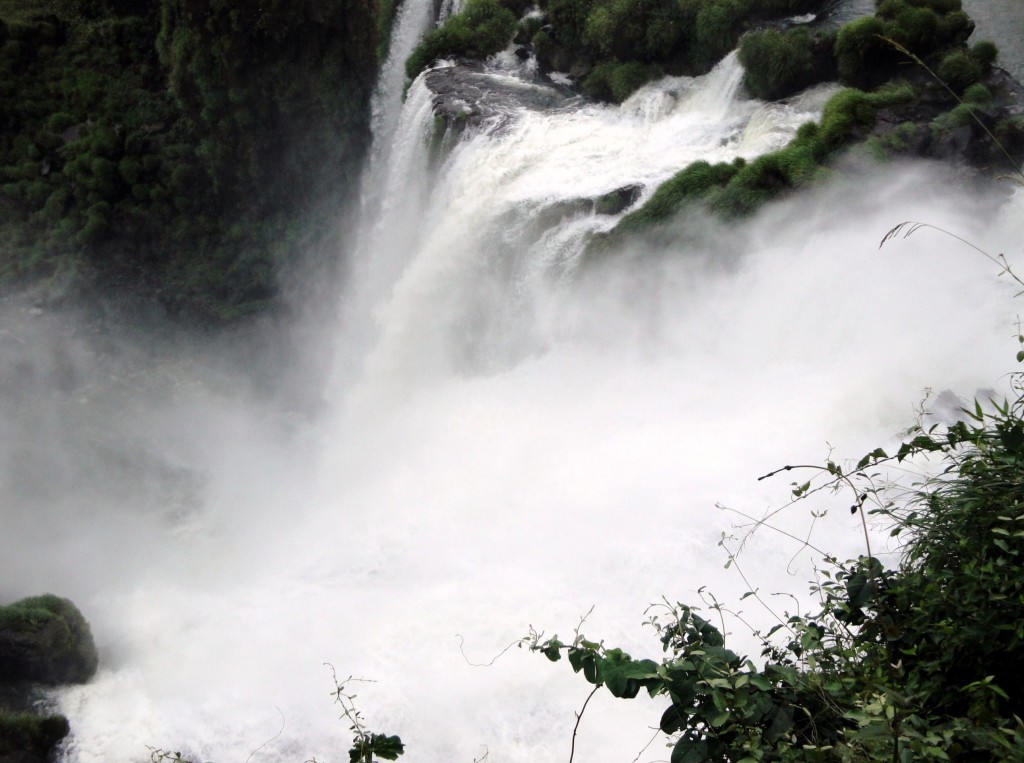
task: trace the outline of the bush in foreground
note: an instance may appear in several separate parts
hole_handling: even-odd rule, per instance
[[[569,644],[532,634],[531,648],[558,662],[565,655],[573,669],[594,685],[628,700],[643,690],[667,703],[658,725],[673,741],[672,763],[772,761],[1007,761],[1024,759],[1024,689],[1019,680],[1024,671],[1024,375],[1016,375],[1013,402],[964,409],[965,420],[948,427],[915,427],[893,456],[878,448],[847,468],[831,460],[806,482],[792,485],[795,502],[826,489],[850,494],[851,512],[885,521],[902,546],[900,563],[888,570],[870,553],[844,563],[824,554],[818,582],[811,589],[819,596],[820,610],[810,615],[783,616],[763,638],[763,666],[728,649],[721,631],[689,605],[678,604],[651,618],[665,653],[657,659],[639,659],[578,634]],[[933,476],[908,488],[887,487],[879,481],[879,469],[922,456],[937,461]]]

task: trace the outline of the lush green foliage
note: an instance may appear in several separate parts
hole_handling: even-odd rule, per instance
[[[816,4],[811,0],[780,0],[772,2],[756,2],[752,0],[546,0],[540,4],[549,27],[535,34],[532,41],[542,67],[585,73],[584,89],[594,97],[620,102],[646,81],[662,72],[678,75],[704,73],[735,47],[742,34],[765,20],[806,11]]]
[[[695,162],[661,185],[641,208],[624,217],[615,230],[616,235],[639,230],[669,218],[687,206],[700,205],[718,215],[728,218],[750,214],[772,199],[809,185],[828,174],[827,162],[852,141],[867,134],[874,124],[877,108],[913,100],[914,92],[909,86],[889,86],[870,93],[850,88],[839,91],[827,101],[820,124],[808,123],[803,125],[789,145],[778,151],[763,155],[749,162],[738,160],[731,164],[710,165],[704,161]]]
[[[62,715],[41,716],[29,713],[8,713],[0,711],[0,756],[10,760],[44,760],[53,747],[70,732],[68,720]]]
[[[710,197],[712,192],[719,189],[731,180],[745,163],[742,159],[732,163],[721,163],[712,165],[705,161],[700,160],[690,165],[659,186],[653,195],[642,207],[623,218],[618,227],[619,232],[639,230],[655,222],[668,219],[686,204],[696,203]]]
[[[595,98],[620,104],[641,86],[663,75],[663,71],[660,66],[635,61],[624,63],[606,61],[597,65],[583,81],[582,86],[584,93]]]
[[[262,306],[275,295],[277,271],[303,250],[335,234],[324,211],[339,205],[339,189],[353,176],[366,139],[366,104],[377,65],[374,3],[248,2],[163,0],[154,4],[125,0],[54,0],[47,15],[7,0],[0,23],[0,244],[6,253],[0,268],[0,285],[96,272],[115,287],[128,284],[156,293],[168,308],[204,318],[228,318]]]
[[[819,32],[813,35],[804,26],[786,30],[768,29],[748,33],[741,38],[738,51],[739,59],[745,69],[744,83],[753,97],[769,100],[775,100],[785,97],[816,83],[832,80],[836,75],[832,51],[834,34]]]
[[[938,95],[950,102],[949,111],[931,124],[938,133],[978,120],[976,111],[962,102],[979,106],[990,101],[993,94],[978,81],[988,73],[999,52],[992,43],[981,41],[969,49],[963,44],[974,25],[961,11],[959,0],[881,0],[875,14],[847,23],[834,34],[812,34],[803,28],[749,32],[740,41],[739,56],[746,69],[745,84],[754,96],[770,99],[783,97],[837,72],[840,81],[862,84],[836,93],[825,106],[820,125],[805,125],[785,149],[759,157],[733,172],[708,175],[703,162],[697,162],[662,185],[642,208],[625,217],[611,234],[591,243],[591,252],[604,248],[610,239],[666,219],[684,207],[699,204],[724,217],[749,214],[776,196],[804,187],[829,173],[827,168],[837,154],[870,135],[880,109],[888,109],[887,118],[901,120],[901,124],[883,137],[871,138],[865,152],[879,159],[928,143],[925,137],[911,141],[917,132],[899,107],[909,107],[920,95],[916,87],[894,78],[898,65],[913,62],[948,87],[953,97]],[[1015,124],[1005,120],[996,125],[1001,140],[1015,157],[1023,140]],[[928,60],[939,70],[934,74]]]
[[[971,52],[972,56],[981,66],[984,74],[986,74],[996,62],[998,58],[998,48],[993,42],[986,40],[982,40],[971,46]]]
[[[498,0],[468,0],[462,12],[448,18],[440,28],[428,32],[406,62],[406,75],[413,80],[421,71],[438,58],[457,56],[482,57],[494,54],[505,48],[515,33],[517,21],[513,13],[499,4]]]
[[[673,738],[672,763],[707,761],[824,761],[1017,760],[1024,758],[1024,688],[1020,683],[1024,662],[1024,389],[1018,376],[1016,401],[987,410],[977,403],[965,421],[950,427],[915,428],[893,457],[876,448],[847,471],[832,460],[819,470],[825,481],[793,484],[796,501],[824,489],[849,490],[853,513],[872,514],[890,523],[892,537],[904,541],[900,566],[887,570],[870,555],[841,564],[828,556],[815,587],[822,607],[814,615],[785,617],[764,636],[763,667],[727,649],[721,631],[685,604],[667,608],[666,616],[650,618],[665,651],[660,659],[638,659],[577,634],[570,644],[532,634],[531,647],[557,662],[565,653],[574,671],[618,697],[632,698],[642,689],[669,702],[658,726]],[[880,486],[877,475],[880,466],[926,455],[939,461],[935,476],[908,488]]]
[[[949,53],[941,61],[937,69],[938,76],[943,82],[957,93],[962,94],[966,88],[977,81],[981,75],[981,64],[977,61],[967,51],[957,50]]]
[[[872,88],[892,78],[906,59],[889,41],[895,42],[922,59],[931,60],[953,49],[962,47],[973,30],[974,24],[960,8],[959,0],[944,2],[925,0],[880,0],[874,16],[868,16],[845,25],[837,33],[834,50],[837,69],[842,83],[860,88]]]
[[[23,599],[0,608],[0,682],[30,681],[47,684],[86,682],[97,670],[98,658],[89,625],[81,613],[70,600],[47,594]]]

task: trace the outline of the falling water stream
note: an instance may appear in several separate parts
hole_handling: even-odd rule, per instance
[[[32,479],[59,487],[41,493],[30,480],[7,493],[22,500],[0,539],[0,592],[9,598],[49,590],[72,597],[88,615],[102,654],[95,680],[53,696],[75,729],[64,758],[75,763],[149,760],[147,745],[215,762],[346,760],[351,734],[332,698],[332,673],[370,680],[351,684],[369,729],[402,735],[409,761],[567,761],[575,716],[590,688],[565,666],[508,646],[533,628],[568,636],[586,613],[585,634],[654,657],[660,644],[641,623],[652,601],[700,602],[702,589],[734,603],[747,588],[717,543],[740,519],[717,504],[756,514],[786,502],[789,482],[756,478],[785,463],[857,456],[895,441],[927,388],[968,397],[1002,386],[1016,350],[1013,291],[989,262],[949,236],[927,229],[878,249],[885,231],[907,219],[931,222],[1011,260],[1020,254],[1022,199],[1009,191],[976,199],[940,167],[911,164],[861,169],[729,226],[694,215],[680,220],[654,245],[626,244],[597,258],[584,255],[586,237],[610,229],[618,218],[574,203],[636,184],[649,196],[656,184],[693,160],[728,161],[778,148],[824,105],[827,86],[774,105],[747,99],[734,55],[705,77],[668,79],[648,86],[619,107],[573,102],[549,111],[511,105],[432,164],[426,148],[435,120],[422,76],[399,101],[394,77],[377,95],[375,150],[363,191],[364,210],[334,346],[305,348],[337,358],[322,413],[310,422],[280,415],[224,378],[194,377],[178,366],[153,370],[126,396],[60,402],[52,395],[4,421],[48,466]],[[589,704],[575,743],[577,761],[658,761],[668,757],[661,738],[648,747],[660,710],[657,701],[622,702],[602,693]],[[805,594],[812,560],[763,530],[740,557],[741,569],[763,592]],[[862,553],[860,529],[842,506],[815,525],[815,542],[842,556]],[[91,470],[106,448],[125,466],[89,490],[60,490]],[[412,40],[429,21],[425,3],[409,1],[403,12]],[[807,531],[809,512],[796,507],[776,520],[794,533]],[[500,56],[486,74],[506,87],[520,72]],[[750,635],[733,623],[735,648],[756,654]],[[134,484],[141,462],[155,478]],[[2,453],[10,461],[21,451],[8,442]],[[768,615],[748,606],[754,624]]]

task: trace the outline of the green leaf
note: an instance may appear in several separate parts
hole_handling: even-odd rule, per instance
[[[396,735],[370,734],[370,750],[372,754],[386,760],[395,760],[404,753],[404,746],[399,737]]]
[[[540,647],[539,651],[552,662],[556,662],[560,660],[561,656],[561,649],[563,645],[557,638],[553,638]]]
[[[722,727],[729,721],[732,716],[731,710],[723,710],[715,715],[710,719],[710,723],[713,727],[718,728]]]
[[[674,747],[671,754],[670,763],[704,763],[709,759],[707,742],[701,741],[693,741],[683,738],[678,741]]]
[[[598,672],[609,691],[616,697],[630,699],[635,697],[642,686],[646,685],[653,679],[660,680],[658,673],[658,664],[648,659],[636,661],[632,660],[629,655],[617,650],[609,650],[606,657],[598,662]]]
[[[663,714],[660,720],[659,725],[660,730],[666,734],[673,734],[686,728],[688,723],[689,715],[682,710],[680,705],[672,704]]]
[[[770,691],[773,685],[771,681],[763,675],[758,673],[750,675],[750,684],[763,691]]]

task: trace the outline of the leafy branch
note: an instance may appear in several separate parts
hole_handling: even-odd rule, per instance
[[[332,693],[335,703],[340,705],[343,717],[350,723],[350,729],[353,733],[353,742],[349,752],[349,763],[374,763],[374,756],[387,760],[395,760],[404,753],[404,746],[398,736],[381,734],[368,731],[361,713],[355,705],[356,695],[349,690],[349,684],[360,682],[373,682],[368,679],[355,678],[351,676],[339,682],[334,666],[329,663],[324,664],[330,668],[335,689]]]

